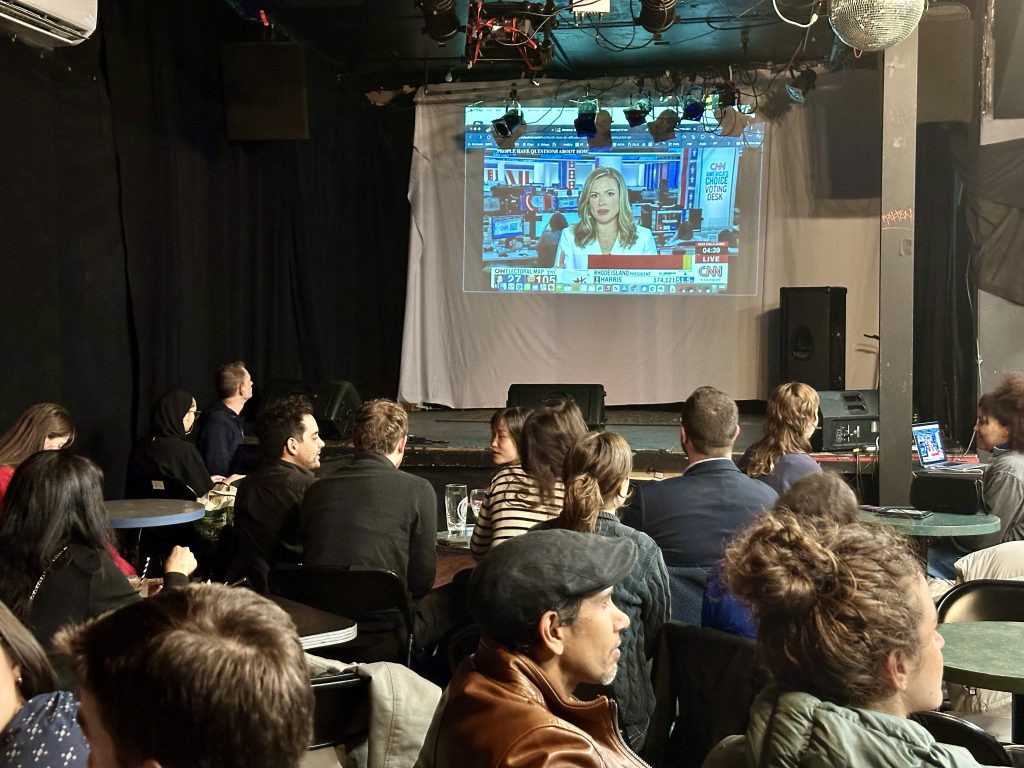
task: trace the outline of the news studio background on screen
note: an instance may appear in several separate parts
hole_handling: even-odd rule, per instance
[[[527,128],[511,149],[500,149],[491,134],[492,121],[506,113],[504,108],[468,107],[465,112],[466,192],[463,286],[465,291],[608,295],[751,295],[757,293],[762,238],[760,234],[764,124],[751,122],[740,137],[721,137],[712,131],[718,124],[712,119],[680,123],[672,140],[654,142],[645,125],[629,129],[622,115],[623,106],[601,106],[613,115],[610,147],[591,149],[586,138],[575,134],[576,108],[521,108]],[[620,172],[627,186],[628,202],[635,224],[650,231],[654,241],[644,235],[645,252],[586,255],[586,262],[562,267],[551,256],[556,234],[543,235],[551,223],[573,225],[579,222],[579,197],[588,175],[600,166],[611,166]]]

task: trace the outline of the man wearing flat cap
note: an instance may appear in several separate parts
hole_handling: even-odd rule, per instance
[[[612,588],[630,572],[637,554],[633,541],[563,530],[530,531],[490,550],[473,572],[468,587],[469,606],[482,630],[477,652],[460,666],[437,708],[416,768],[439,768],[566,765],[612,767],[645,765],[623,742],[616,723],[615,704],[603,696],[587,703],[576,699],[572,693],[582,683],[609,685],[616,675],[622,633],[630,619],[612,603]]]

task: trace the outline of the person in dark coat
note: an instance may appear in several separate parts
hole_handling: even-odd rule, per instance
[[[130,455],[127,473],[127,493],[129,497],[141,495],[140,489],[148,488],[153,479],[172,478],[187,486],[197,498],[206,494],[222,476],[210,476],[196,447],[186,440],[195,422],[196,416],[196,402],[190,392],[175,389],[164,393],[157,401],[152,410],[150,437],[136,443]]]

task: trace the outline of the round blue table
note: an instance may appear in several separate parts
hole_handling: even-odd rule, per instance
[[[187,501],[168,499],[125,499],[127,500],[104,501],[108,514],[110,526],[115,529],[137,529],[164,526],[195,521],[205,516],[205,506],[195,501]]]

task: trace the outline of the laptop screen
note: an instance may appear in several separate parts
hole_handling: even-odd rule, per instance
[[[946,460],[946,455],[938,422],[926,422],[928,423],[913,424],[912,429],[914,440],[916,445],[921,466],[926,467]]]

